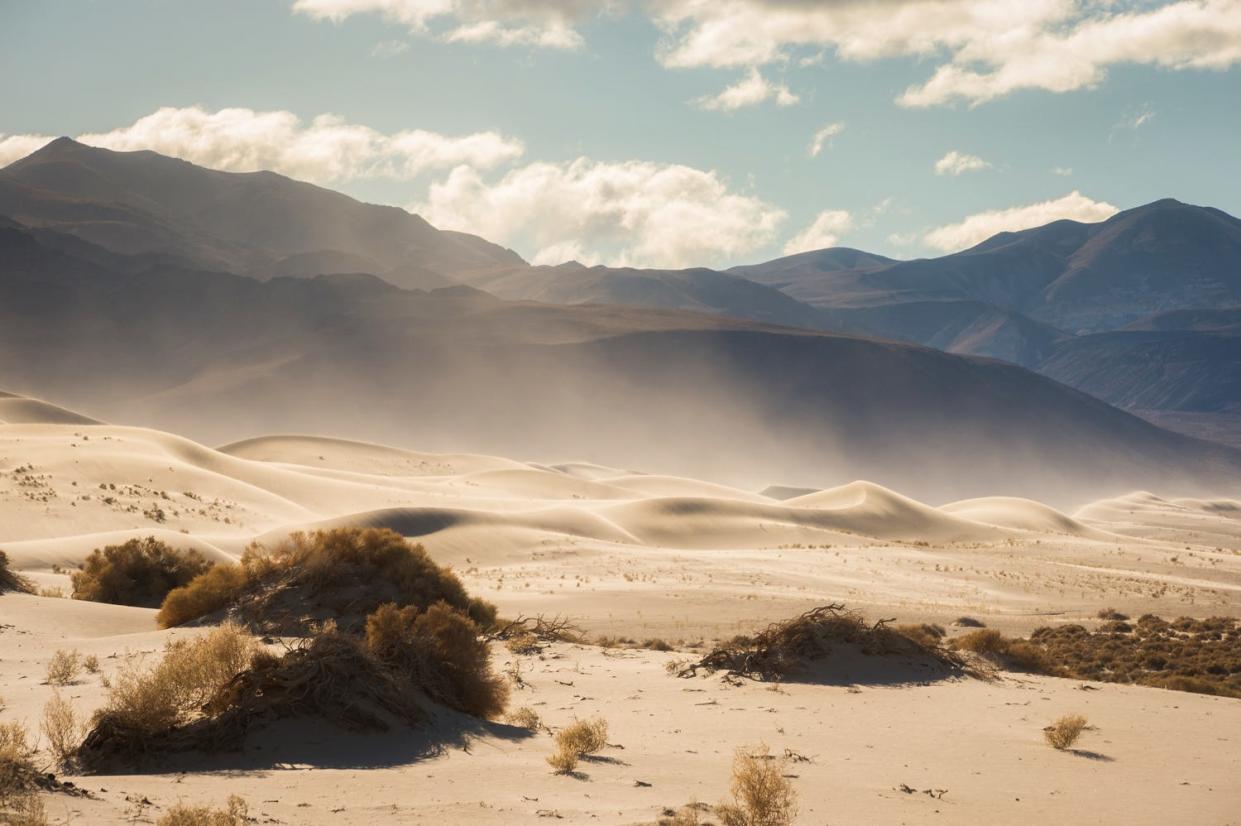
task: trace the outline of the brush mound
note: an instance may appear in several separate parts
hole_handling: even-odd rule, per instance
[[[15,572],[10,568],[9,559],[5,551],[0,551],[0,593],[11,591],[26,593],[33,593],[33,586],[26,579]]]
[[[339,529],[294,534],[270,550],[258,544],[248,548],[238,566],[216,566],[186,585],[169,593],[158,615],[161,625],[168,628],[219,613],[268,635],[301,636],[329,621],[344,631],[360,633],[368,616],[385,603],[425,610],[440,601],[458,610],[484,628],[495,620],[495,607],[482,600],[469,597],[457,576],[435,564],[422,546],[412,544],[390,529]]]
[[[674,673],[681,677],[693,677],[700,671],[711,673],[724,671],[731,677],[743,677],[760,680],[781,680],[803,673],[813,664],[827,659],[836,648],[850,647],[867,656],[902,657],[927,663],[955,673],[964,673],[962,659],[938,645],[944,631],[934,626],[889,627],[885,619],[869,625],[857,612],[846,611],[843,605],[833,604],[812,609],[795,618],[771,625],[754,636],[739,636],[715,648],[699,660],[679,667]]]

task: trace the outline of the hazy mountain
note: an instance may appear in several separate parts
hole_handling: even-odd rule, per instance
[[[33,227],[52,228],[124,254],[158,253],[183,258],[185,265],[262,276],[277,274],[311,275],[326,272],[379,270],[398,279],[411,266],[447,277],[458,271],[522,264],[516,253],[468,234],[439,231],[419,217],[397,208],[362,203],[339,193],[269,172],[233,173],[210,170],[148,151],[118,152],[89,147],[63,137],[0,171],[0,213]]]
[[[733,271],[759,281],[789,284],[786,292],[818,306],[857,307],[931,300],[970,300],[994,305],[1070,332],[1094,332],[1113,329],[1154,313],[1241,303],[1241,221],[1218,210],[1166,199],[1120,213],[1095,225],[1062,220],[1037,228],[997,235],[968,250],[939,258],[878,265],[862,257],[863,266],[826,268],[814,262],[833,259],[828,253],[810,253]]]
[[[315,432],[442,449],[506,452],[533,458],[624,462],[659,471],[699,473],[760,488],[772,482],[816,486],[865,476],[935,500],[996,491],[1060,500],[1151,484],[1180,490],[1233,484],[1241,471],[1241,453],[1172,434],[1062,385],[1002,362],[963,358],[916,346],[797,331],[707,314],[613,306],[561,306],[501,300],[467,287],[411,293],[369,276],[254,279],[216,272],[136,265],[145,259],[122,256],[49,231],[33,232],[10,223],[0,229],[0,371],[10,389],[45,397],[104,418],[152,424],[219,442],[271,431]]]

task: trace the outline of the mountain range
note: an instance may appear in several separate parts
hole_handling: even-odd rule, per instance
[[[1045,296],[1014,309],[966,292],[981,277],[944,276],[920,291],[897,289],[914,277],[893,271],[917,264],[836,249],[729,272],[527,266],[515,253],[473,236],[440,231],[402,210],[370,205],[271,173],[237,174],[208,170],[148,152],[116,153],[61,139],[0,173],[0,387],[60,402],[102,418],[141,422],[220,442],[267,432],[316,432],[445,450],[467,450],[633,464],[751,484],[825,485],[864,476],[932,500],[1000,491],[1058,501],[1157,485],[1188,490],[1234,484],[1241,474],[1241,451],[1171,432],[1099,400],[1119,393],[1131,407],[1181,405],[1227,410],[1237,385],[1186,368],[1172,396],[1155,390],[1129,397],[1134,381],[1161,387],[1167,374],[1118,376],[1099,366],[1142,347],[1165,358],[1235,359],[1236,315],[1177,308],[1145,320],[1117,311],[1123,330],[1071,334],[1030,308],[1052,306],[1064,288],[1017,289],[1006,275],[1006,295]],[[1005,340],[1046,366],[1047,378],[1021,366],[971,354]],[[839,301],[807,300],[819,281],[842,284]],[[916,336],[872,330],[835,331],[844,321],[905,328]],[[1022,258],[1023,243],[1013,236],[984,254]],[[1211,269],[1185,300],[1229,280]]]

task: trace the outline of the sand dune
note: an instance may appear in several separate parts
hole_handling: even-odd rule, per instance
[[[42,401],[18,396],[14,394],[0,392],[0,424],[77,424],[88,425],[101,423],[96,420],[70,410]]]
[[[977,522],[1008,528],[1046,533],[1060,533],[1078,536],[1103,536],[1102,532],[1096,531],[1053,508],[1032,500],[1014,497],[988,497],[955,502],[941,507],[941,511]]]

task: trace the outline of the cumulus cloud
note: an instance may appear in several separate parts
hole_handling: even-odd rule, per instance
[[[293,10],[316,19],[337,21],[359,14],[376,14],[420,34],[432,34],[450,42],[489,43],[508,46],[521,45],[560,49],[578,49],[584,43],[574,24],[590,13],[604,11],[618,4],[615,0],[294,0]]]
[[[789,241],[784,248],[784,254],[789,255],[837,246],[840,235],[850,230],[854,224],[852,214],[845,210],[826,210],[819,213],[811,224]]]
[[[1092,200],[1076,190],[1060,198],[1013,208],[986,211],[970,215],[960,222],[939,227],[927,233],[923,239],[929,246],[945,251],[955,251],[971,247],[1001,232],[1022,230],[1065,219],[1083,222],[1096,222],[1105,220],[1118,212],[1117,207],[1105,202]]]
[[[54,139],[50,136],[29,134],[15,134],[7,135],[0,132],[0,167],[6,166],[36,151]]]
[[[957,176],[966,172],[983,170],[991,167],[990,163],[977,156],[952,150],[935,162],[934,170],[937,175],[950,175]]]
[[[1063,92],[1093,86],[1102,80],[1109,66],[1127,63],[1153,65],[1168,69],[1223,69],[1241,62],[1241,0],[1155,0],[1139,3],[1098,0],[838,0],[666,0],[652,11],[667,35],[659,57],[665,65],[675,67],[719,67],[758,66],[790,60],[793,51],[831,49],[840,59],[860,61],[897,56],[915,56],[940,62],[929,79],[906,90],[897,101],[906,106],[933,106],[963,100],[975,105],[1026,88]]]
[[[410,206],[437,226],[474,232],[498,242],[532,251],[533,262],[555,264],[572,258],[588,263],[657,267],[679,267],[716,264],[741,256],[770,243],[785,215],[782,210],[753,196],[733,191],[717,173],[684,166],[635,161],[608,163],[581,158],[569,163],[534,163],[511,170],[497,180],[488,181],[475,169],[464,166],[454,169],[445,179],[432,185],[425,202]]]
[[[333,115],[321,115],[306,124],[290,111],[257,111],[240,107],[211,112],[198,107],[176,108],[164,107],[130,125],[107,132],[81,135],[78,140],[87,144],[120,151],[147,149],[205,166],[228,171],[270,170],[308,181],[322,182],[371,177],[408,179],[430,170],[451,168],[462,163],[485,169],[518,159],[525,151],[521,142],[492,131],[454,137],[418,129],[385,134],[363,125],[351,124]]]
[[[766,80],[757,69],[752,69],[748,75],[737,83],[728,87],[716,95],[701,98],[694,102],[702,109],[718,111],[733,111],[743,108],[760,104],[773,98],[778,106],[793,106],[801,99],[784,85]]]
[[[824,149],[831,146],[832,139],[842,133],[845,127],[843,123],[834,122],[826,125],[815,133],[808,148],[808,153],[810,157],[818,157]]]

